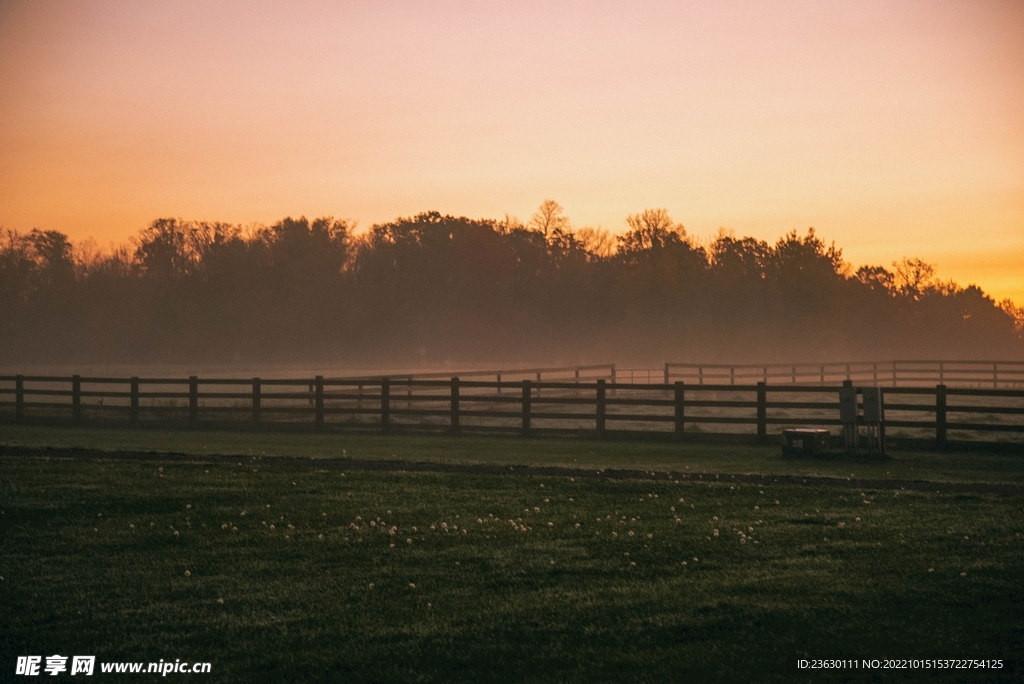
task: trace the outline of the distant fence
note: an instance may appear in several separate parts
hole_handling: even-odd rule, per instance
[[[304,378],[295,379],[121,378],[26,376],[0,376],[0,418],[7,422],[46,424],[78,423],[196,427],[295,427],[315,430],[432,431],[456,434],[467,432],[499,432],[524,434],[573,433],[594,436],[689,438],[701,433],[745,435],[760,440],[772,439],[772,432],[787,426],[840,427],[838,386],[778,384],[611,383],[604,379],[585,382],[492,381],[488,380],[381,378],[346,379]],[[943,447],[950,444],[1001,441],[1024,448],[1024,390],[938,387],[896,387],[883,390],[888,437],[910,438]]]
[[[615,364],[596,364],[558,367],[512,368],[489,370],[458,371],[457,375],[461,378],[484,378],[494,377],[497,384],[528,379],[538,382],[548,381],[577,382],[604,379],[613,383],[617,382],[616,369]],[[408,380],[423,380],[453,377],[452,372],[424,372],[422,373],[394,373],[375,375],[364,375],[341,378],[341,380],[379,380],[386,376],[393,381]]]
[[[742,385],[754,382],[830,385],[850,380],[857,384],[894,387],[934,385],[1004,388],[1024,388],[1024,361],[905,361],[745,365],[673,363],[665,363],[663,379],[667,383],[679,380],[689,383]]]

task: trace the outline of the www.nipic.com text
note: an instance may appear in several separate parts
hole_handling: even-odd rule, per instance
[[[45,664],[43,656],[19,656],[16,663],[15,674],[25,676],[36,676],[43,674],[54,676],[64,673],[71,675],[93,675],[96,670],[96,656],[75,656],[69,657],[58,655],[45,657]],[[199,662],[191,663],[177,659],[173,662],[161,660],[157,662],[99,662],[99,671],[103,673],[155,673],[164,676],[173,673],[178,674],[211,673],[211,662]]]

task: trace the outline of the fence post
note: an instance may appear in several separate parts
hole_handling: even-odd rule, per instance
[[[315,424],[317,430],[322,430],[324,422],[324,380],[322,375],[315,376]]]
[[[675,390],[674,395],[674,425],[677,438],[683,438],[685,430],[685,407],[684,402],[685,398],[684,381],[677,381],[674,386]]]
[[[134,376],[130,379],[130,421],[132,425],[137,425],[139,420],[139,378]]]
[[[854,454],[858,451],[860,438],[859,431],[858,390],[854,388],[852,380],[843,380],[841,389],[839,391],[839,411],[845,450]],[[871,432],[872,428],[869,424],[868,431],[868,450],[873,450]]]
[[[258,377],[254,377],[252,381],[252,420],[254,425],[259,425],[261,420],[261,382]]]
[[[993,388],[998,388],[998,363],[994,362],[993,365]]]
[[[670,364],[666,361],[664,368],[664,384],[670,384]]]
[[[943,383],[936,386],[936,443],[939,448],[944,448],[948,445],[947,434],[947,388]]]
[[[734,366],[730,366],[730,385],[734,385],[735,383],[735,368]]]
[[[82,417],[81,402],[81,381],[80,376],[74,375],[72,378],[72,411],[74,423],[80,422]]]
[[[759,440],[763,442],[767,440],[767,412],[766,389],[766,383],[762,382],[757,382],[757,432]]]
[[[528,436],[531,429],[531,411],[532,389],[530,380],[522,380],[522,431],[524,436]]]
[[[604,379],[598,379],[596,387],[596,429],[598,437],[603,437],[606,425],[606,384]]]
[[[381,381],[381,429],[383,434],[388,434],[390,431],[390,379],[385,377]]]
[[[15,412],[16,421],[20,423],[24,420],[24,376],[20,374],[16,376],[16,399],[15,397],[16,407]]]
[[[190,376],[189,381],[189,408],[188,421],[190,425],[195,426],[198,421],[198,380],[197,376]]]
[[[880,386],[878,390],[879,412],[879,424],[878,428],[879,436],[879,444],[880,456],[884,457],[887,456],[886,445],[886,433],[884,407],[884,391]]]
[[[460,382],[458,377],[451,377],[450,421],[450,426],[452,435],[458,435],[460,431],[460,401],[459,386]]]

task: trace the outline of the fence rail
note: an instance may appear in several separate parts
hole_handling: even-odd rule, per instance
[[[107,423],[191,427],[232,425],[253,427],[292,426],[318,430],[368,430],[379,431],[426,430],[452,433],[499,431],[527,434],[564,433],[629,436],[660,435],[670,438],[688,438],[703,433],[747,435],[754,439],[769,440],[772,432],[787,426],[839,427],[839,385],[696,383],[611,383],[602,377],[594,381],[477,380],[460,378],[393,378],[329,379],[323,377],[286,379],[90,377],[0,376],[0,421],[23,423]],[[884,390],[888,437],[927,440],[941,448],[956,443],[1001,441],[1024,448],[1024,390],[1001,388],[965,388],[941,384],[929,387],[892,387]]]
[[[700,384],[742,384],[754,382],[829,385],[849,380],[857,384],[894,387],[934,385],[1004,388],[1024,388],[1024,361],[944,361],[899,360],[895,361],[749,365],[665,363],[663,377],[666,384],[677,380]]]

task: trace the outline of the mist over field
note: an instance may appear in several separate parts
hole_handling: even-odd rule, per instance
[[[429,370],[455,368],[602,363],[657,367],[666,361],[752,363],[911,359],[1024,359],[1024,311],[1008,300],[998,304],[977,287],[937,281],[932,266],[912,257],[887,265],[854,267],[844,261],[841,249],[813,231],[787,233],[774,244],[725,232],[700,244],[663,210],[648,210],[627,218],[629,230],[620,236],[589,228],[573,229],[558,203],[546,201],[526,224],[509,217],[499,221],[425,213],[375,226],[357,235],[351,222],[329,218],[286,218],[270,226],[252,227],[171,219],[155,220],[128,243],[105,254],[74,243],[57,231],[0,234],[0,363],[3,367],[96,364],[233,368]]]

